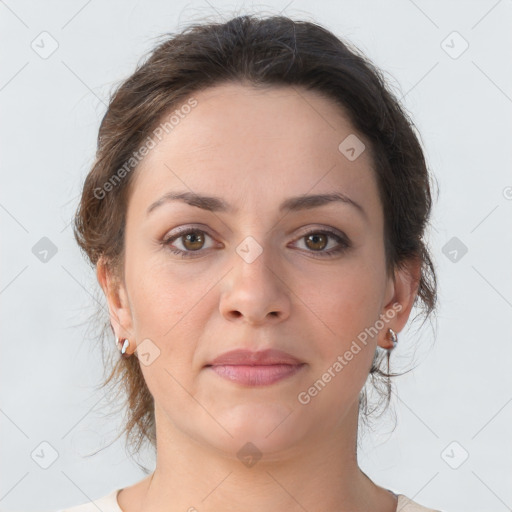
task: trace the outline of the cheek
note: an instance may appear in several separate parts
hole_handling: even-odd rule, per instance
[[[151,274],[147,273],[136,278],[132,281],[131,296],[132,316],[136,337],[153,338],[157,340],[167,339],[175,329],[179,322],[185,315],[188,309],[187,304],[190,295],[184,292],[177,287],[171,286],[157,274]]]
[[[382,302],[383,286],[384,282],[381,269],[364,263],[364,261],[360,260],[351,264],[340,266],[340,270],[333,273],[314,294],[310,295],[311,299],[316,303],[328,327],[330,327],[334,334],[338,335],[345,339],[347,335],[353,335],[355,330],[361,330],[373,323],[378,317]]]
[[[153,337],[163,342],[177,338],[176,333],[184,330],[195,307],[200,301],[209,285],[203,280],[193,279],[187,266],[169,262],[162,256],[161,252],[151,254],[149,250],[137,248],[133,245],[126,260],[126,283],[129,290],[133,321],[137,337]]]
[[[134,332],[138,345],[148,339],[152,342],[149,352],[151,360],[149,364],[141,364],[142,373],[150,392],[156,397],[180,408],[191,407],[190,398],[184,387],[189,393],[195,394],[195,385],[191,378],[196,362],[194,358],[204,322],[199,316],[203,310],[201,299],[204,295],[206,289],[197,283],[187,282],[171,273],[169,269],[148,265],[142,273],[139,267],[131,272],[127,269],[127,286],[131,286],[131,301]]]
[[[351,271],[340,274],[323,288],[326,292],[316,298],[318,306],[322,306],[318,331],[315,341],[316,360],[306,386],[302,390],[311,401],[308,414],[321,417],[325,410],[332,410],[332,417],[326,420],[327,424],[332,426],[341,420],[351,403],[356,400],[367,379],[376,348],[377,340],[370,328],[378,320],[380,312],[379,308],[380,304],[379,296],[380,290],[376,289],[375,283],[379,283],[379,276],[362,267],[352,267]]]
[[[150,366],[142,369],[149,386],[169,386],[170,373],[192,390],[191,377],[201,361],[197,355],[199,341],[204,338],[204,327],[208,322],[208,318],[215,309],[213,290],[207,293],[210,288],[214,288],[218,278],[210,272],[203,272],[199,277],[192,274],[192,265],[181,265],[146,255],[136,255],[132,255],[131,260],[126,263],[126,283],[129,291],[134,333],[138,344],[148,339],[156,346],[155,353],[159,355]]]
[[[314,300],[322,322],[318,322],[320,330],[324,335],[317,338],[316,345],[323,367],[317,370],[321,372],[335,364],[342,357],[343,370],[335,373],[343,377],[335,379],[334,388],[354,388],[354,391],[364,383],[375,352],[377,341],[375,326],[381,312],[382,298],[384,291],[383,268],[378,264],[372,264],[372,260],[360,258],[355,259],[346,265],[315,294]]]

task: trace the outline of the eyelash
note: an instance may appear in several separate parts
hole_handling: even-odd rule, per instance
[[[350,243],[342,237],[333,231],[328,229],[310,230],[295,240],[300,240],[312,234],[323,234],[333,238],[341,245],[338,248],[327,251],[313,251],[311,250],[305,252],[320,254],[319,258],[331,257],[344,252],[351,247]],[[185,251],[174,248],[169,244],[174,241],[189,234],[199,232],[211,237],[210,235],[203,230],[196,228],[187,228],[182,231],[169,237],[167,237],[160,243],[173,253],[181,256],[182,258],[195,257],[194,254],[204,252],[201,249],[197,251]]]

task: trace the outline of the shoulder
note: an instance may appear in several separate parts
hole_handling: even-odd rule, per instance
[[[117,501],[117,494],[122,489],[115,489],[104,496],[93,501],[70,507],[56,511],[57,512],[98,512],[99,509],[103,512],[122,512]]]
[[[398,494],[397,512],[443,512],[438,510],[437,510],[426,507],[412,500],[406,496],[402,494]]]

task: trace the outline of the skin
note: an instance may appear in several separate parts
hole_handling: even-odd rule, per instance
[[[159,356],[141,370],[155,401],[157,460],[155,473],[118,493],[118,503],[124,512],[193,510],[206,511],[360,511],[395,512],[396,497],[370,480],[358,467],[356,449],[359,394],[367,378],[376,347],[391,348],[387,328],[398,332],[406,325],[417,291],[420,264],[412,262],[393,276],[386,275],[383,238],[384,220],[368,141],[354,129],[340,108],[319,94],[299,88],[282,87],[259,90],[243,84],[221,84],[193,95],[199,103],[144,159],[135,173],[126,219],[124,277],[119,283],[100,261],[96,273],[106,295],[116,336],[130,339],[129,354],[146,338],[160,351]],[[263,387],[247,387],[225,380],[203,367],[213,358],[233,348],[285,350],[307,364],[293,377]],[[307,405],[300,404],[296,396],[311,386],[348,349],[359,334],[388,312],[393,312],[391,319],[346,365]],[[166,202],[148,215],[145,210],[168,191],[186,191],[220,197],[239,210],[235,213],[211,212],[180,202]],[[336,202],[303,211],[280,213],[277,207],[289,196],[341,192],[363,207],[365,215],[349,204]],[[180,226],[200,228],[204,242],[188,243],[183,235],[168,244],[194,253],[187,259],[174,254],[161,241]],[[330,258],[321,254],[340,245],[333,237],[307,245],[307,232],[331,228],[347,237],[352,246]],[[351,133],[365,141],[366,149],[355,161],[349,161],[337,147]],[[249,236],[255,239],[263,251],[251,264],[245,261],[235,250]],[[236,453],[250,440],[263,456],[252,468],[242,464]]]

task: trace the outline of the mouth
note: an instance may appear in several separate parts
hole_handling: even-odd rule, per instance
[[[213,365],[207,365],[206,368],[212,371],[222,378],[246,386],[263,386],[270,385],[291,377],[299,372],[305,366],[304,362],[300,364],[276,364],[266,365],[262,364],[254,365],[233,365],[229,364]]]
[[[206,369],[213,372],[222,378],[246,386],[261,386],[270,385],[291,377],[299,372],[306,364],[290,354],[281,350],[269,349],[255,352],[243,349],[237,349],[222,354],[211,361],[209,364],[205,365]]]

